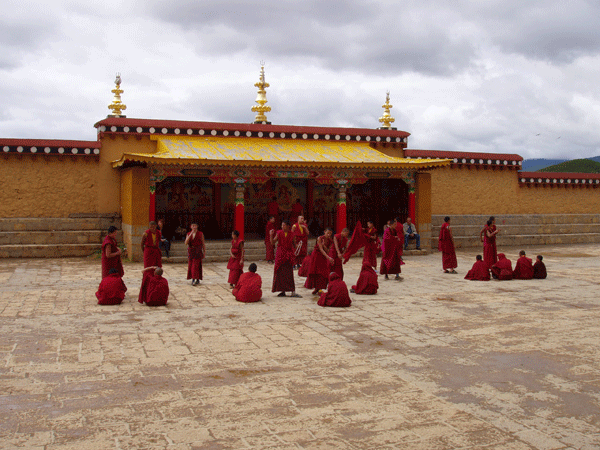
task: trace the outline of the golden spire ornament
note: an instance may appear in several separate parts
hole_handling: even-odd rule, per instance
[[[119,73],[117,73],[115,81],[116,88],[110,91],[114,94],[114,98],[112,104],[107,107],[113,112],[107,117],[127,117],[124,115],[122,115],[122,111],[126,109],[126,105],[122,103],[121,99],[121,95],[124,91],[120,87],[122,81]]]
[[[250,109],[257,114],[254,120],[254,123],[268,123],[265,113],[271,111],[271,107],[266,105],[267,101],[266,94],[266,88],[270,87],[269,83],[265,82],[264,62],[261,62],[261,72],[259,81],[253,85],[258,88],[258,93],[255,101],[259,106],[254,106]]]
[[[391,92],[387,91],[386,96],[386,101],[382,108],[384,108],[384,112],[383,116],[379,118],[379,122],[382,124],[381,129],[393,129],[391,125],[395,120],[390,113],[390,109],[394,106],[390,104],[390,93]]]

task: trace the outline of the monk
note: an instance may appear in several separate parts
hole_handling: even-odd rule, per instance
[[[271,230],[275,230],[275,216],[270,216],[265,228],[265,239],[266,255],[265,260],[269,263],[273,263],[275,259],[274,247],[271,243]]]
[[[248,268],[248,272],[243,273],[240,277],[232,292],[237,301],[247,303],[260,301],[262,295],[262,278],[256,273],[257,269],[257,265],[252,262]]]
[[[124,274],[123,266],[121,260],[121,255],[122,253],[117,244],[116,237],[119,230],[114,226],[109,226],[108,233],[102,244],[102,254],[101,258],[102,270],[102,278],[108,277],[110,269],[115,268],[121,278]]]
[[[279,205],[277,201],[277,196],[273,195],[270,202],[267,205],[267,212],[269,216],[273,216],[275,219],[275,226],[277,225],[276,224],[279,219]]]
[[[187,279],[192,281],[192,286],[197,286],[203,278],[202,269],[202,260],[205,256],[205,240],[202,232],[198,230],[198,223],[191,223],[191,230],[186,237],[185,243],[188,247],[188,268]]]
[[[168,281],[163,276],[163,269],[155,266],[146,268],[143,271],[143,277],[138,300],[139,303],[146,303],[147,306],[164,306],[168,303],[169,289]]]
[[[149,225],[149,229],[142,235],[141,246],[143,255],[144,268],[152,266],[162,267],[162,255],[159,247],[162,237],[161,233],[157,228],[156,222],[152,221]]]
[[[384,231],[383,242],[382,246],[384,250],[382,257],[380,268],[380,273],[385,275],[385,280],[389,279],[388,274],[395,274],[395,280],[401,280],[400,274],[401,272],[402,259],[401,258],[403,246],[398,235],[398,227],[397,229],[398,220],[394,219]]]
[[[370,264],[363,261],[363,263],[356,286],[352,286],[351,291],[352,293],[356,293],[362,295],[373,295],[377,293],[378,287],[378,278],[377,274],[373,268]]]
[[[314,289],[312,293],[313,295],[317,294],[319,290],[327,288],[329,272],[329,264],[334,262],[333,258],[329,255],[330,249],[333,247],[332,232],[331,228],[327,228],[322,236],[317,239],[314,249],[311,254],[311,261],[307,279],[303,287],[310,289]]]
[[[496,236],[499,232],[495,224],[495,217],[491,216],[484,227],[480,233],[480,238],[484,245],[484,260],[490,269],[495,264],[498,260],[497,253],[496,240]]]
[[[228,281],[232,289],[235,286],[240,276],[243,272],[244,258],[244,241],[238,238],[240,234],[238,230],[234,230],[232,233],[232,239],[230,253],[230,258],[228,262],[227,269],[229,269],[229,274]]]
[[[329,276],[329,281],[327,291],[321,293],[318,302],[318,306],[329,307],[348,307],[351,305],[351,301],[346,284],[336,272],[331,272]]]
[[[519,257],[515,265],[515,268],[513,272],[513,279],[521,279],[526,280],[533,279],[534,272],[533,265],[531,258],[526,257],[526,253],[523,249],[519,253]]]
[[[500,280],[513,280],[513,274],[512,265],[511,261],[507,259],[503,253],[499,253],[497,263],[492,266],[491,270],[492,278]]]
[[[308,237],[309,231],[307,225],[306,225],[304,216],[301,215],[297,216],[297,221],[292,227],[292,232],[294,235],[296,244],[295,253],[295,263],[294,268],[300,268],[303,261],[307,254],[308,241]]]
[[[298,276],[303,277],[308,277],[309,272],[310,270],[311,258],[312,252],[311,252],[304,258],[300,267],[298,271]]]
[[[365,231],[366,245],[365,243],[363,254],[363,265],[366,263],[372,267],[377,269],[377,254],[379,250],[380,244],[377,230],[374,225],[373,221],[369,220],[367,223],[367,227]]]
[[[291,297],[302,297],[295,292],[295,285],[293,271],[293,264],[295,260],[294,252],[295,246],[295,241],[294,236],[290,229],[289,222],[285,219],[282,223],[282,229],[275,234],[272,230],[271,235],[271,242],[274,246],[277,242],[277,248],[275,257],[273,283],[272,288],[272,292],[280,292],[277,297],[286,297],[286,291],[291,291]]]
[[[473,265],[471,271],[470,269],[464,279],[470,280],[479,281],[490,281],[490,273],[489,269],[487,265],[483,260],[482,255],[476,255],[476,261]]]
[[[291,215],[290,217],[292,221],[296,221],[300,215],[301,216],[303,214],[304,208],[302,204],[300,199],[298,198],[291,208]]]
[[[455,252],[455,249],[452,232],[450,226],[450,217],[446,216],[444,219],[444,223],[440,230],[438,250],[442,252],[442,261],[444,273],[449,273],[456,274],[455,268],[457,267],[457,260]]]
[[[127,289],[117,269],[115,268],[111,268],[107,277],[103,278],[95,295],[96,295],[99,305],[116,305],[121,304],[125,296]]]
[[[343,255],[346,250],[348,244],[348,240],[349,232],[348,228],[345,228],[339,233],[333,236],[333,246],[330,247],[329,254],[333,261],[329,260],[329,266],[330,272],[334,272],[338,274],[342,280],[344,275],[343,266]]]
[[[546,279],[547,275],[546,267],[544,263],[543,262],[543,256],[539,254],[536,258],[536,261],[533,267],[534,272],[533,274],[533,278],[536,279]]]

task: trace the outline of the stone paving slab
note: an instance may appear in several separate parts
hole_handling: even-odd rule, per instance
[[[353,305],[347,309],[321,308],[296,278],[301,299],[279,298],[270,292],[273,266],[259,262],[265,297],[253,305],[234,301],[227,283],[226,263],[207,263],[202,284],[194,288],[185,280],[186,266],[173,264],[164,268],[172,290],[168,307],[148,308],[137,303],[142,265],[133,262],[125,265],[128,294],[122,306],[98,306],[94,296],[100,276],[99,261],[90,259],[4,260],[0,273],[0,447],[36,449],[459,449],[600,449],[600,354],[599,245],[529,247],[528,255],[545,254],[549,280],[472,282],[462,279],[474,260],[474,251],[458,252],[459,275],[442,274],[440,255],[406,256],[402,281],[380,279],[380,293],[375,296],[352,295]],[[361,260],[353,259],[345,266],[347,284],[356,282]],[[514,261],[519,248],[501,249]]]

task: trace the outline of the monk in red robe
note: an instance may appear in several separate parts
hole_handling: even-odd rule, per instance
[[[480,238],[484,245],[484,261],[490,269],[498,260],[497,253],[496,240],[496,236],[499,232],[495,224],[495,217],[492,215],[480,233]]]
[[[205,256],[205,240],[202,232],[198,230],[198,224],[194,223],[191,226],[191,230],[186,237],[185,243],[188,247],[188,268],[187,279],[192,281],[192,286],[197,286],[202,278],[203,277],[202,270],[202,260]]]
[[[490,273],[489,269],[487,265],[483,260],[482,255],[476,255],[476,261],[473,266],[471,270],[470,269],[464,279],[470,280],[483,281],[490,281]]]
[[[341,279],[343,280],[344,273],[343,268],[343,255],[346,250],[348,242],[349,230],[345,227],[341,232],[333,236],[333,246],[330,247],[329,256],[334,260],[329,262],[329,268],[330,272],[334,272],[338,274]]]
[[[351,292],[356,293],[362,295],[373,295],[377,293],[378,287],[378,278],[377,274],[370,264],[363,261],[363,263],[359,277],[356,285],[351,287]]]
[[[265,229],[265,239],[266,255],[265,260],[270,263],[274,263],[275,257],[274,247],[271,243],[271,230],[275,231],[275,216],[270,216]]]
[[[332,232],[331,228],[327,228],[322,236],[317,239],[314,249],[311,254],[311,261],[308,276],[304,286],[309,289],[314,289],[312,293],[313,295],[317,294],[319,290],[327,288],[330,270],[329,269],[329,264],[334,262],[333,258],[329,256],[330,250],[333,247]]]
[[[102,278],[108,277],[110,269],[115,268],[121,278],[124,274],[123,266],[121,260],[121,253],[122,253],[117,244],[116,237],[118,230],[115,226],[109,226],[108,233],[102,244],[102,254],[101,258],[102,270]]]
[[[127,289],[117,269],[115,268],[111,268],[107,277],[103,278],[95,295],[96,295],[99,305],[114,305],[121,304],[125,296]]]
[[[395,280],[401,280],[400,273],[401,273],[403,242],[403,235],[401,241],[398,232],[398,225],[399,221],[396,219],[390,222],[392,223],[384,230],[383,242],[384,254],[383,252],[380,268],[380,273],[385,275],[385,280],[389,279],[388,274],[395,274]]]
[[[279,220],[279,205],[277,201],[277,196],[273,195],[271,200],[267,205],[267,212],[269,216],[273,216],[275,219],[275,227],[277,227],[277,224]]]
[[[351,305],[351,301],[346,283],[345,283],[336,272],[330,272],[328,286],[326,292],[322,292],[318,301],[318,306],[329,307],[348,307]]]
[[[536,279],[546,279],[547,275],[546,267],[544,263],[543,262],[543,257],[542,255],[538,255],[536,259],[536,261],[533,267],[533,278]]]
[[[377,229],[375,227],[373,222],[369,220],[365,232],[366,243],[364,247],[363,261],[363,265],[367,262],[372,268],[377,268],[377,253],[379,252],[380,242],[378,235]]]
[[[143,254],[144,268],[152,266],[162,267],[162,255],[159,247],[162,237],[161,233],[157,228],[157,223],[153,221],[149,223],[149,228],[142,237],[141,246]]]
[[[499,253],[497,264],[493,265],[491,269],[492,277],[499,280],[513,280],[513,274],[512,265],[511,261],[507,259],[503,253]]]
[[[304,258],[301,265],[299,270],[298,271],[298,276],[303,277],[308,277],[309,272],[310,270],[311,258],[312,252],[311,252]]]
[[[295,268],[300,268],[302,262],[307,255],[308,239],[309,230],[305,222],[305,218],[301,215],[297,216],[297,221],[292,227],[292,233],[294,234],[296,246],[295,251]]]
[[[236,284],[240,276],[243,272],[244,256],[244,241],[239,238],[240,233],[235,229],[232,233],[232,239],[230,253],[230,258],[228,262],[227,268],[230,272],[229,273],[228,281],[232,289]]]
[[[442,252],[442,259],[443,269],[445,273],[451,273],[456,274],[455,268],[457,267],[457,260],[455,252],[455,249],[452,232],[450,226],[450,217],[446,216],[444,219],[444,223],[440,230],[438,250]]]
[[[290,219],[294,224],[299,218],[299,216],[303,215],[304,208],[300,200],[301,199],[297,199],[295,203],[292,205],[291,210],[291,214]]]
[[[282,223],[282,229],[275,233],[271,233],[271,241],[273,245],[277,244],[275,259],[272,292],[280,292],[279,297],[286,297],[285,291],[291,291],[291,297],[302,297],[295,292],[295,285],[293,273],[293,266],[295,259],[294,251],[295,247],[295,241],[294,236],[290,229],[289,222],[285,219]]]
[[[513,279],[521,279],[526,280],[533,279],[534,272],[533,265],[531,258],[526,257],[526,253],[523,249],[519,253],[519,257],[515,265],[515,268],[513,272]]]
[[[257,265],[252,262],[248,268],[248,272],[243,273],[240,277],[232,292],[237,301],[247,303],[259,301],[262,297],[262,278],[256,273]]]
[[[163,276],[163,269],[159,267],[148,267],[143,270],[143,274],[142,285],[140,289],[140,293],[138,298],[138,302],[143,304],[144,303],[148,306],[164,306],[168,303],[169,289],[168,281]]]

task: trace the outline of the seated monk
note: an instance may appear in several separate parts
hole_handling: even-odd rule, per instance
[[[484,262],[481,255],[476,255],[476,261],[465,277],[465,279],[469,280],[490,281],[490,272],[487,263]]]
[[[164,306],[167,304],[169,293],[168,281],[162,277],[163,271],[161,267],[148,267],[143,270],[143,276],[142,285],[140,289],[140,294],[138,299],[139,303],[146,303],[147,306]]]
[[[241,274],[232,292],[237,301],[247,303],[260,301],[262,294],[262,278],[256,273],[257,265],[253,262],[248,268],[248,272]]]
[[[515,268],[513,272],[513,279],[532,279],[534,274],[532,260],[526,257],[526,253],[523,249],[519,253],[519,258],[516,263]]]
[[[298,271],[298,276],[302,277],[306,277],[308,276],[311,262],[311,256],[312,252],[307,255],[307,256],[303,258],[302,263],[299,270]]]
[[[546,279],[547,275],[545,263],[544,265],[543,261],[543,257],[542,255],[538,255],[536,259],[536,261],[533,267],[533,278],[536,279]]]
[[[346,283],[341,279],[340,275],[335,272],[331,272],[329,276],[329,284],[326,292],[322,292],[318,301],[318,305],[325,307],[348,307],[351,305],[351,301]]]
[[[500,280],[512,280],[513,276],[512,265],[511,261],[507,259],[503,253],[498,253],[498,260],[491,268],[492,278]]]
[[[373,268],[368,260],[367,261],[363,260],[362,268],[356,285],[352,287],[351,292],[356,293],[362,295],[373,295],[377,293],[378,287],[378,278],[377,274]]]
[[[108,272],[108,277],[103,278],[95,295],[98,299],[98,305],[116,305],[121,303],[125,296],[127,289],[122,279],[118,269],[112,267]]]

